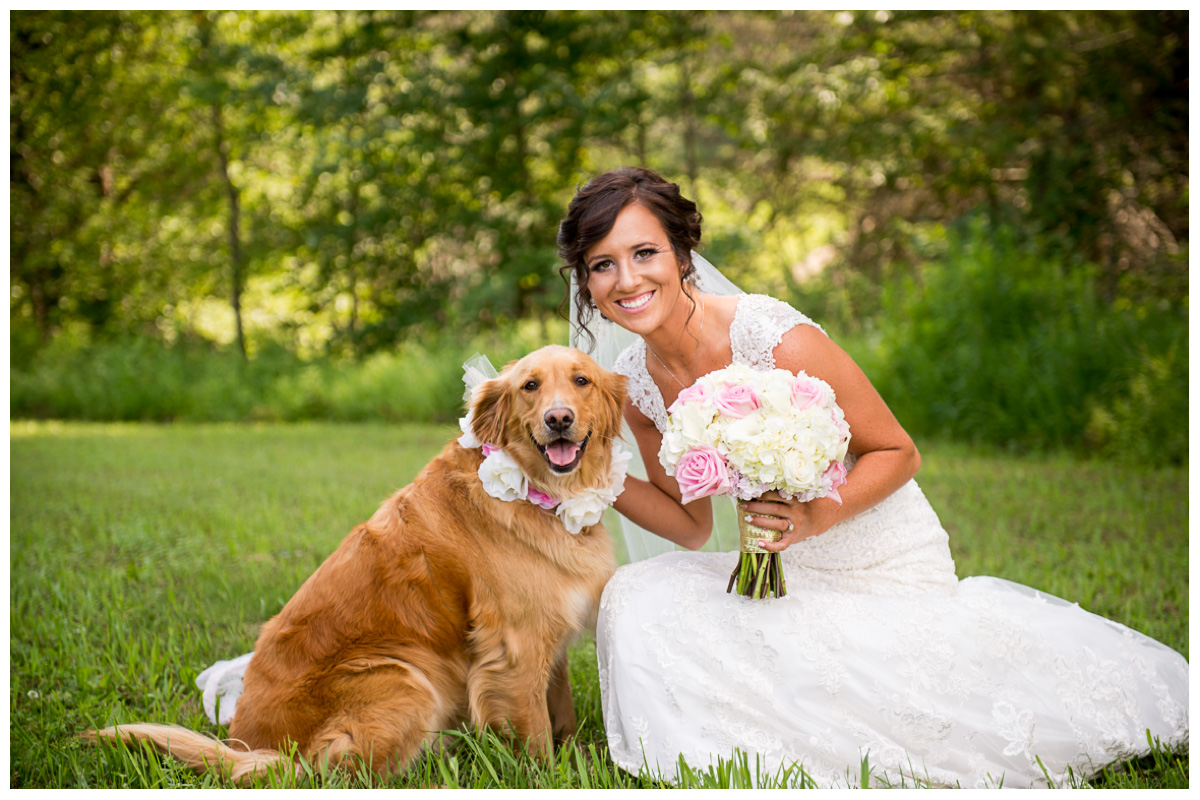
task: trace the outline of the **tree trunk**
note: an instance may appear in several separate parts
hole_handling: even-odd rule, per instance
[[[685,126],[684,137],[686,169],[690,185],[690,191],[693,201],[699,204],[698,193],[698,161],[696,121],[694,95],[692,87],[692,79],[688,53],[684,52],[681,57],[681,71],[680,104]]]
[[[240,221],[239,193],[229,174],[228,166],[227,145],[225,139],[221,106],[215,102],[212,106],[212,113],[216,136],[216,147],[221,177],[225,185],[229,201],[229,234],[232,276],[231,302],[235,318],[237,344],[243,359],[247,357],[241,309],[241,302],[243,271],[239,229]]]

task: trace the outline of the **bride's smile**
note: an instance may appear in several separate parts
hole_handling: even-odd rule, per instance
[[[627,298],[623,300],[618,300],[617,304],[630,313],[639,313],[644,310],[646,305],[655,293],[651,291],[632,298]]]

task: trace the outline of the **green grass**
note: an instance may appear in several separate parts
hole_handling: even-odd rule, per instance
[[[10,663],[10,785],[14,787],[187,787],[219,785],[164,760],[115,748],[93,748],[75,738],[81,729],[139,720],[168,722],[223,735],[205,719],[193,679],[209,663],[250,650],[259,625],[275,613],[348,531],[414,475],[456,431],[453,427],[350,424],[248,425],[151,425],[17,422],[11,424]],[[1008,578],[1081,603],[1085,608],[1136,628],[1188,655],[1187,469],[1120,466],[1066,456],[1017,457],[984,453],[953,445],[925,444],[921,483],[949,531],[960,576],[987,574]],[[605,746],[593,642],[586,638],[572,650],[572,680],[581,729],[574,747],[559,748],[552,763],[540,764],[491,735],[458,734],[451,753],[424,756],[408,774],[386,781],[390,787],[658,787],[666,784],[631,777],[612,765]],[[1106,787],[1187,787],[1188,754],[1157,751],[1146,759],[1112,769],[1094,783]],[[686,786],[796,786],[806,782],[800,769],[759,776],[752,760],[735,760],[686,774]],[[298,785],[369,786],[371,780],[315,771]],[[274,778],[262,785],[297,785],[297,780]]]

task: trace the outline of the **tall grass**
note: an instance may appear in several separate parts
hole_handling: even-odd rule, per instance
[[[462,362],[475,352],[485,353],[497,368],[547,343],[566,340],[565,324],[546,327],[536,324],[516,326],[503,332],[466,338],[452,335],[432,335],[407,341],[392,351],[374,353],[357,362],[326,357],[303,359],[277,345],[265,344],[248,361],[232,350],[222,350],[189,341],[170,346],[153,339],[131,338],[100,341],[83,345],[57,341],[10,372],[12,418],[112,421],[395,421],[436,422],[453,421],[462,412]]]
[[[1020,241],[1011,228],[968,221],[950,231],[945,254],[924,266],[916,278],[886,291],[876,342],[858,356],[902,423],[914,433],[992,444],[1014,449],[1085,449],[1128,460],[1185,462],[1188,451],[1188,332],[1186,299],[1108,303],[1102,298],[1097,273],[1087,264],[1074,263],[1035,241]]]
[[[408,480],[458,431],[453,425],[318,424],[164,425],[16,422],[10,428],[11,474],[10,613],[10,786],[15,787],[216,787],[217,779],[192,775],[168,760],[119,749],[86,747],[75,735],[85,729],[140,720],[173,723],[223,736],[204,716],[194,679],[209,663],[251,650],[259,626],[276,613],[349,530]],[[1129,465],[1060,455],[1019,457],[924,441],[922,485],[949,531],[959,575],[994,574],[1050,592],[1148,634],[1188,655],[1187,470],[1151,464]],[[594,644],[585,637],[569,654],[580,736],[543,764],[489,734],[459,734],[453,751],[425,755],[408,773],[383,781],[314,769],[303,778],[264,778],[263,785],[430,787],[563,787],[652,788],[667,785],[652,778],[634,778],[611,763],[604,736]],[[716,766],[684,769],[683,786],[800,786],[806,783],[802,768],[760,775],[753,760],[734,754]],[[1188,754],[1157,750],[1149,758],[1110,769],[1095,784],[1116,787],[1187,786]],[[847,781],[879,785],[867,761]]]

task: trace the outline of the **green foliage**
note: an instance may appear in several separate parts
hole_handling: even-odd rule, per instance
[[[641,162],[677,178],[701,203],[713,254],[751,288],[777,291],[816,267],[855,287],[848,314],[872,315],[871,296],[918,261],[912,231],[976,210],[1064,240],[1101,268],[1106,301],[1140,297],[1123,275],[1144,272],[1187,245],[1187,12],[597,12],[591,11],[95,12],[19,11],[12,15],[12,320],[22,348],[83,328],[93,334],[138,333],[167,336],[173,325],[223,344],[298,331],[302,349],[361,356],[445,326],[476,332],[519,319],[548,317],[562,295],[555,267],[555,226],[575,185],[600,169]],[[214,326],[197,307],[228,303],[230,318]]]
[[[169,50],[178,47],[170,19],[141,12],[102,12],[38,11],[11,15],[12,75],[10,85],[11,117],[11,307],[14,328],[25,327],[42,343],[73,323],[103,329],[155,320],[175,279],[157,247],[171,231],[170,215],[189,211],[188,186],[202,167],[192,158],[178,157],[196,146],[196,134],[179,114],[168,77],[176,70]],[[192,266],[202,253],[174,264],[175,270]]]
[[[926,435],[947,436],[1013,448],[1093,447],[1121,457],[1179,462],[1187,458],[1187,305],[1164,303],[1119,309],[1103,302],[1095,269],[1061,258],[1048,258],[1036,241],[1020,241],[1009,227],[990,227],[976,219],[951,230],[944,255],[927,263],[917,278],[887,297],[876,351],[863,359],[878,388],[907,429]]]
[[[154,425],[19,422],[12,425],[11,579],[9,696],[12,788],[219,787],[218,779],[197,777],[172,761],[125,749],[89,747],[76,737],[81,730],[132,721],[171,722],[220,736],[228,733],[206,721],[194,679],[211,662],[250,651],[260,625],[275,614],[350,529],[417,473],[457,431],[456,426],[358,424]],[[1080,603],[1085,608],[1143,632],[1188,655],[1188,472],[1150,462],[1130,465],[1060,455],[1027,457],[983,453],[958,445],[923,442],[922,485],[950,534],[959,575],[995,574]],[[569,653],[580,736],[543,765],[491,734],[455,734],[453,750],[425,755],[409,773],[383,782],[314,768],[303,778],[263,779],[263,786],[665,788],[664,781],[634,778],[612,764],[605,742],[594,643],[585,638]],[[716,765],[686,769],[683,787],[801,786],[806,781],[802,766],[761,774],[752,759],[735,752]],[[1188,786],[1188,754],[1156,748],[1148,758],[1109,768],[1092,785],[1119,788]],[[879,785],[874,759],[860,765],[871,785]],[[850,786],[863,781],[857,767],[846,776]]]
[[[1151,460],[1163,459],[1175,463],[1186,463],[1188,456],[1188,364],[1186,323],[1173,319],[1165,324],[1176,328],[1175,335],[1163,351],[1140,343],[1110,384],[1111,388],[1106,397],[1093,405],[1085,436],[1113,455],[1134,459]]]

